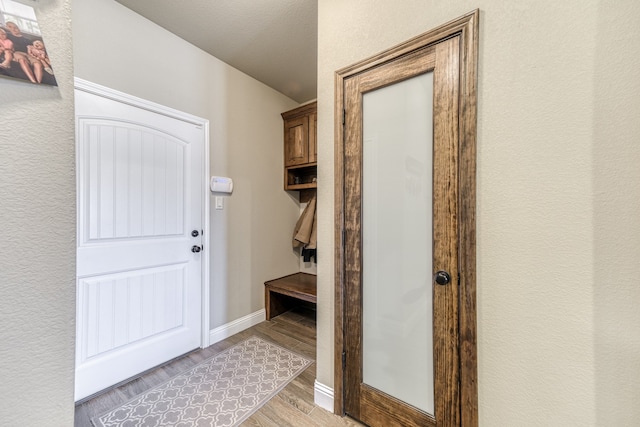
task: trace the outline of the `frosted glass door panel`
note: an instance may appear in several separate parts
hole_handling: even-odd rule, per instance
[[[363,169],[362,200],[363,277],[363,382],[430,414],[434,414],[434,402],[432,310],[432,229],[433,74],[430,72],[365,94],[363,98]]]

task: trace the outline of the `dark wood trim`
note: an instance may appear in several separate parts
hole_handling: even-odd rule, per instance
[[[418,49],[426,47],[454,36],[462,33],[466,30],[472,29],[478,25],[479,17],[479,10],[477,9],[432,30],[415,37],[396,46],[372,56],[362,61],[343,68],[336,72],[343,80],[351,76],[386,62],[391,61],[399,57]],[[464,56],[462,59],[466,60]],[[477,51],[475,56],[477,57]]]
[[[368,424],[377,425],[404,427],[436,427],[436,420],[428,414],[415,408],[406,408],[405,404],[397,399],[363,384],[361,393],[362,395],[362,400],[360,412],[361,416],[361,420]]]
[[[334,414],[344,415],[344,372],[342,364],[342,355],[344,351],[344,310],[343,301],[344,295],[343,291],[344,247],[343,235],[344,225],[344,141],[343,116],[344,94],[343,88],[344,76],[336,72],[335,77],[334,132],[334,245],[336,249],[334,256],[334,353]]]
[[[344,224],[343,243],[344,247],[352,250],[345,252],[343,276],[344,331],[343,335],[345,355],[344,359],[346,367],[360,367],[362,352],[362,334],[354,334],[353,331],[362,331],[361,310],[355,310],[349,309],[361,305],[362,295],[360,284],[362,280],[361,213],[362,197],[361,193],[362,169],[362,137],[362,121],[348,119],[344,128],[344,135],[345,141],[354,140],[354,144],[345,143],[344,156],[344,201],[343,218]],[[360,76],[355,76],[345,81],[345,104],[346,110],[353,117],[362,117],[362,104],[360,100]],[[352,381],[343,381],[343,405],[350,415],[357,419],[361,419],[360,406],[352,404],[360,400],[360,385]]]
[[[461,78],[459,135],[459,199],[458,203],[460,244],[459,249],[460,280],[459,289],[459,320],[461,397],[461,426],[478,427],[478,385],[477,360],[476,251],[476,157],[477,133],[477,78],[480,12],[477,10],[467,16],[467,22],[461,29]]]
[[[314,101],[307,104],[302,105],[291,110],[286,112],[281,113],[283,120],[288,120],[296,117],[303,116],[313,113],[317,110],[317,101]]]
[[[474,427],[478,425],[477,340],[476,310],[476,253],[475,248],[476,236],[475,215],[476,193],[477,73],[480,10],[475,10],[459,18],[363,61],[337,71],[335,75],[334,138],[334,171],[335,191],[334,195],[335,229],[335,268],[334,379],[334,413],[344,415],[344,372],[342,364],[342,356],[344,349],[344,337],[345,315],[344,311],[345,261],[343,234],[344,226],[344,133],[343,126],[344,80],[351,76],[416,50],[460,34],[460,61],[459,144],[458,161],[459,173],[457,211],[459,223],[458,270],[460,277],[458,289],[459,369],[461,412],[455,425]]]
[[[435,46],[436,52],[436,64],[434,76],[433,171],[433,271],[446,270],[453,278],[448,286],[433,285],[433,318],[434,382],[435,390],[446,391],[446,399],[435,398],[435,417],[439,425],[448,426],[459,426],[460,422],[459,329],[458,321],[459,311],[459,281],[457,280],[459,268],[458,247],[459,243],[458,224],[458,169],[459,77],[459,35],[439,43]]]

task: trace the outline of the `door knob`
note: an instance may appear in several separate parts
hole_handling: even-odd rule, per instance
[[[450,282],[451,278],[449,273],[445,271],[439,271],[435,274],[434,278],[435,282],[440,285],[446,285]]]
[[[191,250],[193,253],[197,253],[201,252],[202,248],[201,246],[195,245],[193,246],[192,246]]]
[[[199,234],[198,230],[193,230],[191,233],[192,237],[197,237]]]

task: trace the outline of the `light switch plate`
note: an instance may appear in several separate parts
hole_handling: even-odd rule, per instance
[[[215,198],[215,209],[218,210],[223,210],[224,208],[224,201],[223,197],[217,196]]]

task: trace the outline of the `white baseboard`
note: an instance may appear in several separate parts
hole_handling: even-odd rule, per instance
[[[214,344],[233,335],[251,327],[261,322],[266,320],[266,312],[264,308],[248,315],[211,330],[209,340],[209,345]]]
[[[334,393],[333,389],[315,380],[314,385],[314,403],[318,406],[332,413],[334,412]]]

